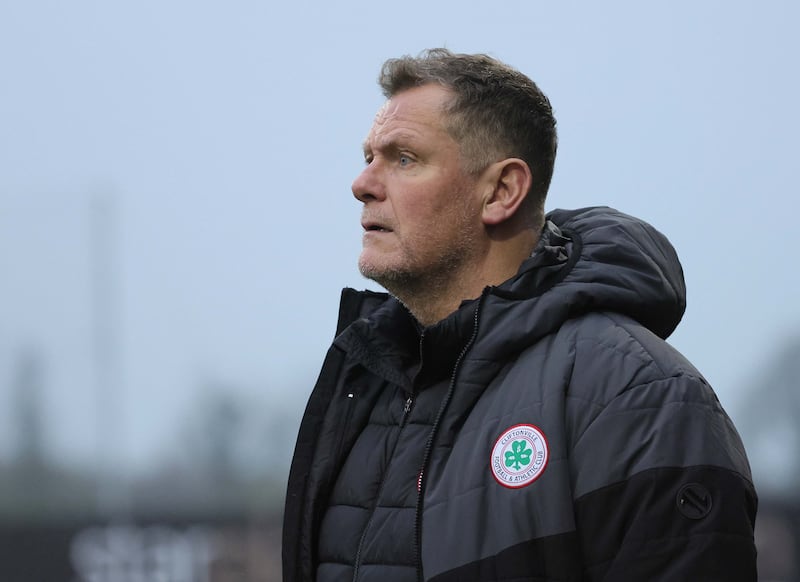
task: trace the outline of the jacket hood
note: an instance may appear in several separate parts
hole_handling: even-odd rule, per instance
[[[487,289],[482,320],[491,323],[493,329],[483,329],[481,335],[494,336],[491,343],[504,351],[530,344],[532,340],[549,334],[567,320],[590,312],[605,311],[620,313],[629,316],[662,338],[668,337],[680,321],[684,312],[686,294],[682,268],[674,249],[665,236],[645,222],[608,207],[594,207],[575,210],[555,210],[547,214],[547,221],[536,250],[522,265],[518,273],[502,285]]]
[[[558,210],[551,213],[551,220],[562,223],[564,230],[574,230],[582,240],[581,258],[564,281],[570,289],[573,284],[590,285],[590,295],[597,301],[589,307],[623,313],[636,320],[663,339],[667,338],[681,321],[686,307],[686,291],[683,270],[675,250],[667,238],[652,226],[644,221],[609,208],[595,208],[570,212]]]

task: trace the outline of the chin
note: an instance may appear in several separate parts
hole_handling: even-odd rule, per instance
[[[359,261],[359,270],[362,276],[366,278],[380,283],[387,278],[387,270],[373,263],[367,262]]]
[[[371,279],[382,278],[387,271],[391,271],[391,265],[387,264],[386,258],[375,252],[366,249],[361,252],[358,262],[358,266],[359,270],[364,277]]]
[[[409,279],[411,275],[408,271],[389,264],[382,264],[378,262],[365,260],[361,258],[358,265],[360,273],[366,278],[372,280],[388,289],[394,285],[391,284],[405,281]]]

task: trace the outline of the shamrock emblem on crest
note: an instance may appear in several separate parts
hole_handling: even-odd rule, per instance
[[[511,451],[505,451],[505,465],[508,467],[513,467],[515,471],[519,471],[521,467],[529,464],[532,451],[530,448],[526,448],[527,442],[524,440],[519,440],[512,443]]]

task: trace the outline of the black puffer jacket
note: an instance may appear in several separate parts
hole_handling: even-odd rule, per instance
[[[742,443],[710,387],[695,368],[664,341],[682,317],[686,298],[681,267],[669,242],[649,225],[608,208],[552,212],[536,251],[512,279],[485,292],[437,325],[421,330],[397,301],[383,294],[344,290],[337,338],[328,353],[301,425],[288,485],[284,529],[284,581],[321,579],[475,581],[502,580],[756,581],[753,535],[756,500]]]

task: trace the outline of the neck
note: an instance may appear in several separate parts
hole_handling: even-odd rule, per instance
[[[500,285],[517,273],[522,262],[530,256],[538,241],[538,232],[530,230],[528,236],[520,237],[490,246],[488,250],[478,263],[472,262],[462,265],[460,269],[406,281],[394,281],[390,284],[385,284],[386,289],[407,307],[421,325],[430,326],[442,320],[458,309],[462,301],[478,298],[486,287]]]
[[[462,301],[479,297],[485,285],[478,288],[465,288],[451,284],[445,287],[437,285],[415,286],[406,285],[399,289],[388,289],[406,307],[421,325],[426,327],[434,324],[444,319],[453,312],[457,310]]]

